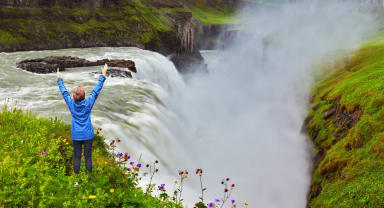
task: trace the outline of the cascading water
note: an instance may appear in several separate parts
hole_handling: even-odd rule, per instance
[[[204,76],[193,76],[185,83],[171,62],[160,54],[135,48],[107,48],[73,49],[8,53],[0,53],[0,96],[6,104],[33,111],[43,116],[55,116],[70,123],[70,115],[58,89],[55,74],[39,75],[25,72],[16,68],[15,63],[20,60],[56,55],[69,55],[94,60],[105,58],[116,59],[130,59],[135,61],[138,70],[133,79],[108,78],[92,113],[92,119],[96,127],[101,127],[108,138],[121,138],[118,151],[131,153],[135,159],[142,155],[142,161],[148,162],[158,158],[163,166],[155,182],[171,184],[176,175],[171,176],[179,169],[188,168],[192,173],[194,168],[203,168],[207,190],[205,199],[212,200],[221,196],[220,178],[229,177],[237,185],[233,197],[239,202],[249,201],[251,207],[305,207],[310,178],[310,148],[305,137],[300,130],[306,111],[307,98],[311,79],[311,64],[339,49],[350,49],[358,46],[366,34],[374,28],[372,17],[358,13],[356,7],[345,4],[305,4],[272,9],[244,10],[240,27],[247,32],[237,36],[229,47],[222,51],[204,52],[210,73]],[[85,88],[86,93],[90,93],[98,78],[90,72],[101,70],[96,66],[78,69],[71,69],[62,73],[67,88],[70,92],[79,84]],[[199,184],[195,177],[186,183],[185,196],[187,204],[198,201],[198,192]]]

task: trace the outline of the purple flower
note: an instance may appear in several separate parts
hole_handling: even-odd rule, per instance
[[[47,151],[46,153],[45,151],[45,155],[48,155]]]
[[[165,184],[160,184],[162,185],[158,186],[158,190],[163,191],[165,191]]]
[[[232,200],[232,204],[236,203],[235,202],[235,200]]]
[[[136,165],[138,168],[141,168],[142,165],[139,163]]]
[[[42,152],[39,154],[44,155],[44,153]]]
[[[119,157],[122,157],[123,155],[123,153],[121,153],[120,152]]]
[[[133,165],[134,165],[134,162],[132,161],[128,164]]]
[[[208,206],[210,207],[214,207],[214,203],[209,203]]]
[[[217,202],[220,202],[220,200],[218,199],[214,200]]]
[[[129,168],[127,168],[127,171],[130,172],[132,170]]]

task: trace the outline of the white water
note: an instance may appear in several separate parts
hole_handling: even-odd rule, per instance
[[[311,5],[297,5],[284,8],[278,11],[244,11],[243,28],[249,31],[249,35],[236,37],[232,47],[220,52],[203,52],[209,64],[210,75],[205,76],[197,75],[185,83],[171,62],[166,58],[156,53],[133,48],[108,48],[74,49],[9,53],[0,53],[0,98],[10,105],[33,111],[43,116],[56,116],[70,123],[70,116],[56,84],[56,75],[36,75],[15,68],[15,63],[21,60],[52,55],[69,55],[95,60],[105,58],[130,59],[136,62],[138,72],[133,79],[108,78],[92,113],[92,119],[96,127],[101,127],[108,138],[118,138],[122,140],[119,150],[130,153],[135,159],[142,155],[142,161],[147,162],[159,159],[162,165],[156,183],[167,183],[167,190],[172,191],[172,182],[176,177],[177,170],[188,168],[192,174],[195,168],[203,168],[206,174],[205,179],[207,188],[206,199],[212,201],[222,195],[220,180],[228,176],[237,185],[233,197],[239,202],[249,201],[251,207],[305,207],[310,178],[310,148],[304,135],[299,132],[306,110],[307,98],[311,80],[312,64],[338,49],[352,49],[361,44],[363,38],[373,27],[371,18],[356,13],[356,8],[348,5],[324,5],[319,7]],[[100,69],[96,67],[89,67],[62,72],[67,89],[71,91],[78,85],[84,86],[86,93],[90,93],[97,80],[97,76],[89,73]],[[197,177],[191,177],[184,192],[189,205],[198,200],[198,186]],[[263,51],[263,40],[271,36],[278,36],[277,44]]]

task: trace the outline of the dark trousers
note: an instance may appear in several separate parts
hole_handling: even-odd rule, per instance
[[[83,144],[84,146],[85,166],[88,171],[91,172],[92,172],[92,147],[93,139],[89,139],[91,140],[77,141],[73,140],[74,152],[74,161],[73,159],[74,171],[77,175],[78,174],[80,170],[81,159],[82,149]]]

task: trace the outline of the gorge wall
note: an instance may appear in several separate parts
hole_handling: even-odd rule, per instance
[[[0,51],[7,52],[30,50],[39,50],[69,48],[101,47],[108,46],[114,47],[125,46],[132,46],[159,52],[165,55],[172,55],[172,60],[180,71],[187,72],[204,62],[199,51],[199,40],[196,36],[198,25],[210,25],[209,21],[202,24],[198,17],[213,15],[219,10],[225,15],[232,15],[237,5],[237,0],[194,1],[186,0],[181,1],[173,0],[45,0],[6,0],[0,2]]]

